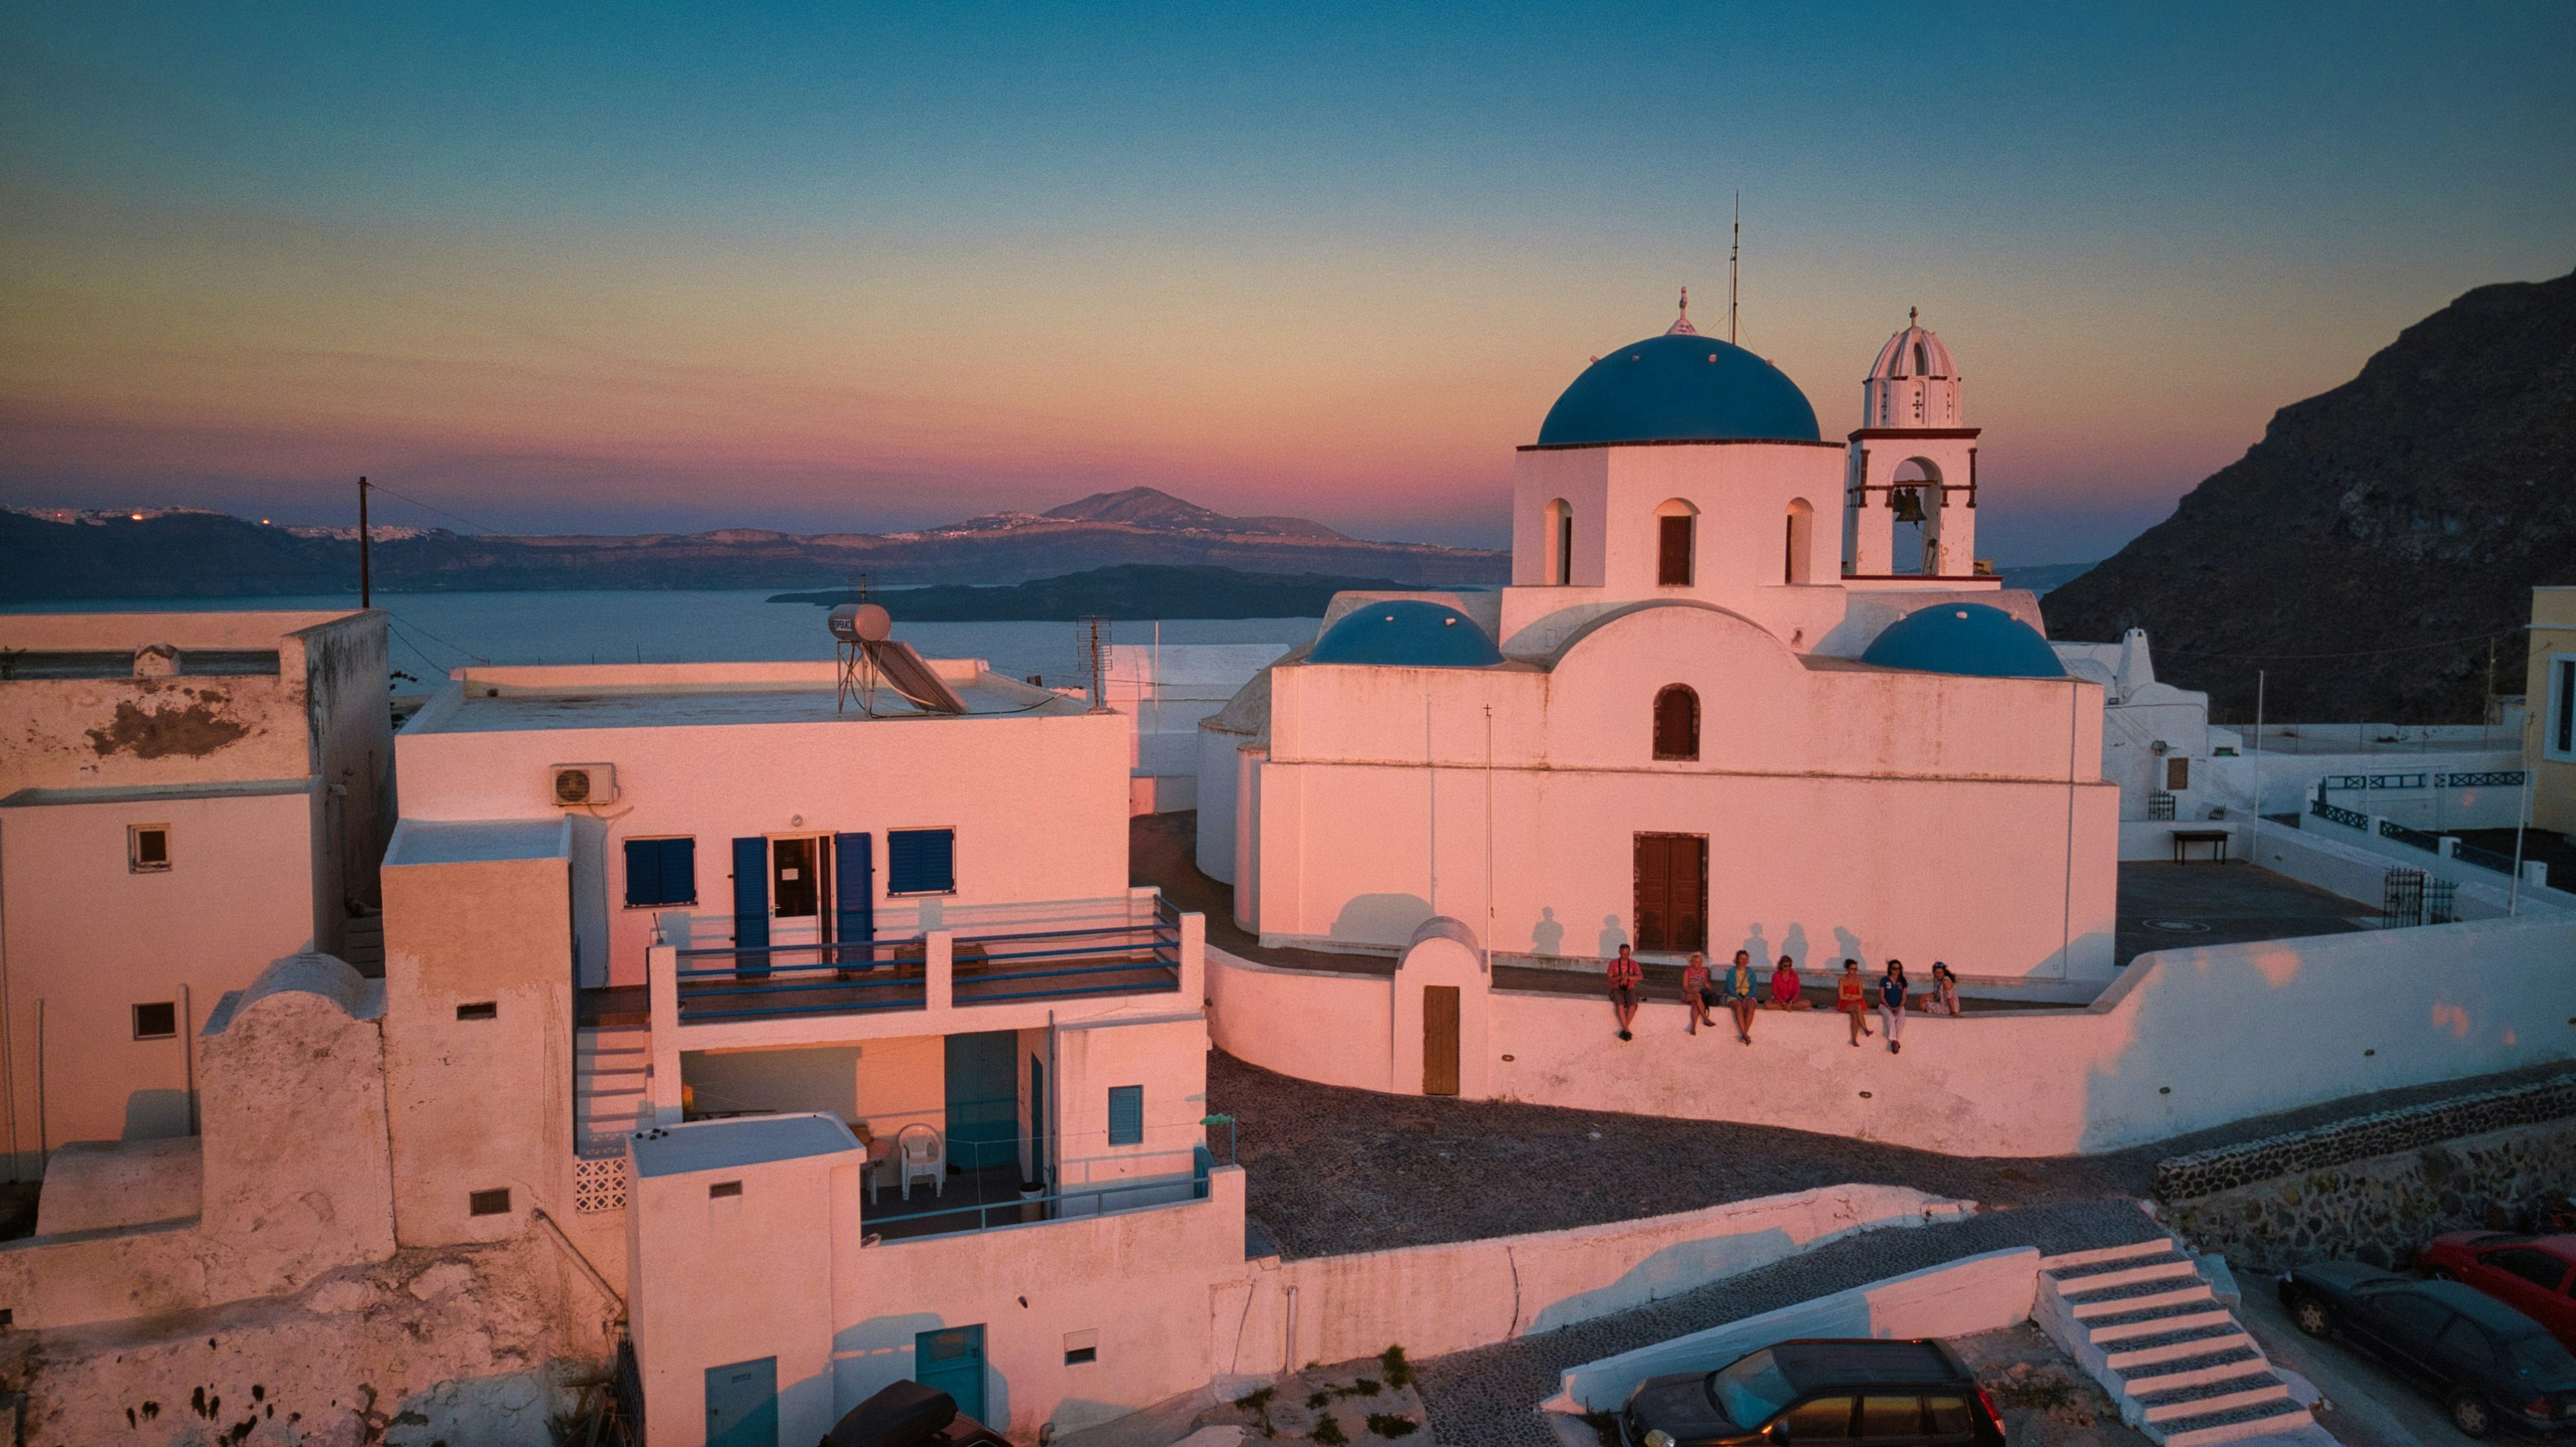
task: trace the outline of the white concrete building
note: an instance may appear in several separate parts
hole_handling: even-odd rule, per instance
[[[1201,868],[1235,884],[1237,916],[1268,944],[1397,953],[1437,914],[1470,921],[1492,951],[1590,958],[1628,942],[1652,957],[1701,950],[1948,961],[1968,975],[2102,981],[2111,975],[2119,787],[2102,776],[2103,685],[2069,675],[2040,634],[2036,602],[1974,566],[1975,429],[1958,426],[1958,377],[1938,338],[1913,326],[1891,338],[1863,387],[1871,424],[1829,444],[1798,387],[1753,354],[1694,334],[1685,319],[1670,332],[1603,356],[1564,392],[1515,467],[1513,584],[1499,592],[1342,595],[1315,643],[1285,658],[1203,725],[1199,843]],[[1919,569],[1899,572],[1892,539],[1920,530]],[[1840,499],[1842,556],[1817,516]]]
[[[584,1252],[626,1277],[655,1441],[700,1441],[711,1423],[774,1419],[785,1440],[807,1440],[888,1381],[950,1365],[952,1390],[971,1414],[1044,1421],[1087,1377],[1064,1378],[1064,1332],[1117,1333],[1097,1289],[1038,1318],[1005,1306],[1004,1280],[939,1293],[935,1320],[865,1280],[910,1258],[861,1243],[918,1242],[1207,1200],[1202,923],[1127,885],[1132,720],[992,673],[975,659],[930,663],[965,709],[943,714],[879,694],[874,714],[840,704],[831,664],[462,669],[401,733],[405,819],[388,856],[388,1115],[403,1244],[507,1237],[539,1206],[571,1221]],[[734,1317],[689,1305],[731,1297],[750,1270],[766,1284]],[[533,1087],[486,1093],[523,1061],[545,1062]],[[1133,1354],[1113,1381],[1162,1382]],[[986,1381],[1020,1382],[1023,1400],[986,1399]]]
[[[394,779],[383,613],[248,613],[20,614],[0,617],[0,1117],[13,1176],[34,1172],[64,1142],[158,1139],[194,1135],[201,1112],[193,1037],[225,992],[246,987],[272,958],[313,947],[378,966],[376,868],[392,823]]]

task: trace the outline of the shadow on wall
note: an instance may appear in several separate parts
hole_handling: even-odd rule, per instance
[[[1612,914],[1604,916],[1603,927],[1597,940],[1597,954],[1602,957],[1614,957],[1619,948],[1630,943],[1630,938],[1621,926],[1618,915]]]
[[[1401,947],[1410,940],[1414,931],[1434,913],[1426,900],[1418,896],[1391,893],[1358,895],[1347,901],[1330,930],[1333,940]]]
[[[1610,1283],[1536,1308],[1518,1335],[1531,1335],[1554,1331],[1618,1311],[1627,1310],[1707,1285],[1711,1280],[1744,1272],[1781,1260],[1801,1249],[1799,1242],[1784,1229],[1774,1228],[1763,1231],[1678,1242],[1660,1249]]]
[[[121,1140],[132,1141],[185,1137],[192,1134],[190,1094],[183,1090],[158,1088],[133,1091],[128,1097]]]
[[[932,1311],[875,1316],[836,1333],[834,1340],[833,1380],[834,1418],[896,1381],[918,1380],[915,1345],[920,1334],[946,1330],[954,1325]],[[985,1400],[977,1420],[1006,1431],[1012,1415],[1009,1381],[988,1354],[984,1370]]]
[[[1544,956],[1555,956],[1561,953],[1566,927],[1557,920],[1552,907],[1542,907],[1540,920],[1532,929],[1533,954]]]

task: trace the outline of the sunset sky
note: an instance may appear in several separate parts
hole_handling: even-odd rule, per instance
[[[426,7],[408,11],[18,3],[0,9],[0,502],[21,506],[189,505],[336,523],[359,472],[498,528],[605,533],[729,525],[878,531],[1148,483],[1227,512],[1304,514],[1362,536],[1499,544],[1512,453],[1590,356],[1664,329],[1684,283],[1702,329],[1723,334],[1729,195],[1745,202],[1743,340],[1802,384],[1832,437],[1856,423],[1861,374],[1911,304],[1954,348],[1983,443],[1983,541],[2006,563],[2101,557],[2256,439],[2275,408],[2343,381],[2401,328],[2477,284],[2561,275],[2576,263],[2576,6],[1798,7],[1061,6]]]

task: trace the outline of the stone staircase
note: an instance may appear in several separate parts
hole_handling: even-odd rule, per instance
[[[626,1137],[638,1128],[641,1115],[648,1107],[649,1026],[585,1026],[576,1033],[576,1153],[585,1157],[622,1155]]]
[[[383,915],[380,908],[360,906],[347,920],[344,945],[340,958],[366,978],[382,978],[384,971]]]
[[[2127,1422],[2162,1447],[2205,1447],[2221,1443],[2315,1443],[2330,1447],[2333,1442],[2275,1372],[2244,1326],[2218,1297],[2191,1258],[2169,1237],[2042,1258],[2034,1318],[2048,1335],[2107,1390]]]

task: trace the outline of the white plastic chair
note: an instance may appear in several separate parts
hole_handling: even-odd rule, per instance
[[[916,1122],[904,1127],[897,1136],[896,1153],[900,1169],[900,1186],[903,1199],[908,1200],[910,1188],[917,1177],[933,1182],[935,1195],[944,1196],[945,1158],[944,1142],[938,1131],[927,1124]]]

